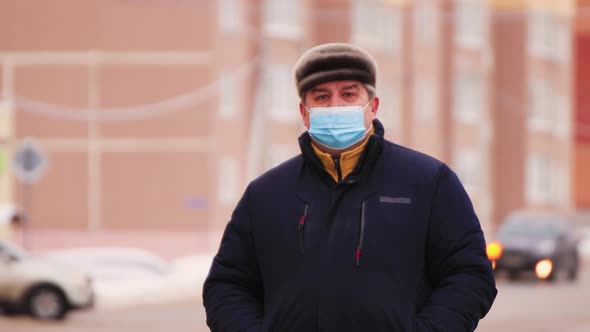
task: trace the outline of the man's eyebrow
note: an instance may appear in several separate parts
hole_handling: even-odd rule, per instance
[[[315,87],[317,88],[311,88],[310,91],[311,93],[322,92],[329,92],[329,90],[324,88],[319,88]]]
[[[357,83],[353,83],[353,84],[343,87],[343,90],[347,90],[355,88],[358,89],[360,88],[358,84]]]

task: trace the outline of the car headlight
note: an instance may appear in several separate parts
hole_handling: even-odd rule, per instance
[[[495,261],[499,259],[502,255],[503,249],[502,245],[499,242],[496,241],[489,243],[486,248],[486,252],[488,257],[491,261]]]
[[[544,256],[548,256],[552,254],[554,252],[556,245],[554,241],[550,240],[544,240],[537,244],[536,249],[537,253]]]

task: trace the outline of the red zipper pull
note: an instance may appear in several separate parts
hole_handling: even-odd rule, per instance
[[[305,220],[307,213],[308,205],[306,204],[305,206],[304,213],[301,217],[299,221],[298,228],[300,243],[301,252],[303,255],[304,251],[304,232]]]
[[[304,214],[300,219],[298,228],[300,229],[298,230],[302,230],[304,226],[305,223],[305,219],[306,215]]]
[[[298,229],[301,231],[303,229],[305,222],[306,214],[307,216],[308,205],[306,204],[304,209],[304,213],[301,217],[299,221],[299,224]]]

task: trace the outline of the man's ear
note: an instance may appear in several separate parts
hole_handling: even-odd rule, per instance
[[[372,100],[371,103],[371,111],[373,114],[373,119],[375,119],[379,108],[380,102],[379,98],[375,96]]]
[[[302,102],[299,103],[300,114],[303,123],[308,129],[309,127],[309,113],[306,109]]]

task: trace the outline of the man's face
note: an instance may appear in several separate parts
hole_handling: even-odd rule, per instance
[[[348,80],[344,81],[332,81],[323,83],[316,86],[307,91],[304,98],[305,106],[302,102],[300,105],[300,112],[304,125],[309,129],[310,125],[309,118],[309,113],[304,106],[310,109],[314,107],[358,106],[365,106],[369,101],[369,93],[363,84],[357,81]],[[375,96],[364,110],[364,120],[365,128],[369,128],[376,116],[379,104],[379,99]]]

